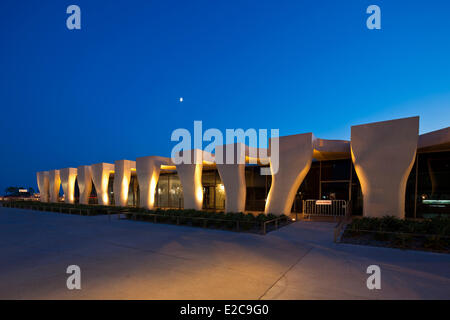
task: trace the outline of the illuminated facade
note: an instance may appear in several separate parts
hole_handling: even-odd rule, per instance
[[[160,208],[178,208],[235,212],[246,211],[272,213],[277,215],[304,211],[304,200],[345,200],[345,205],[349,214],[376,217],[388,215],[399,217],[423,217],[439,214],[450,214],[450,127],[419,136],[419,117],[407,118],[353,126],[350,141],[318,139],[311,133],[279,137],[279,156],[278,171],[271,175],[260,175],[260,164],[222,164],[214,158],[226,155],[222,152],[212,155],[200,150],[191,150],[192,156],[197,159],[197,163],[175,165],[170,158],[151,156],[139,158],[135,161],[121,160],[114,163],[102,163],[71,168],[38,172],[37,177],[42,202],[57,202],[61,184],[64,192],[64,200],[69,203],[85,203],[124,206],[137,206],[149,209]],[[241,144],[235,144],[235,153],[249,157],[249,147]]]

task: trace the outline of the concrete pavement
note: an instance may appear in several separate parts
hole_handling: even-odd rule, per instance
[[[297,222],[265,236],[188,227],[112,219],[102,216],[91,217],[5,208],[0,208],[0,299],[7,299],[450,299],[450,255],[332,243],[334,223],[316,222]],[[366,267],[373,264],[380,265],[382,290],[368,290],[366,286]],[[66,267],[74,264],[81,267],[81,290],[67,290],[66,285]]]

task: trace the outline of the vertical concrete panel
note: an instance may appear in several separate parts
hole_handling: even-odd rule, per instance
[[[40,194],[40,201],[43,202],[49,202],[49,172],[47,171],[43,171],[41,172],[37,172],[37,181]]]
[[[59,194],[61,182],[60,177],[60,171],[58,170],[52,170],[50,171],[49,172],[49,188],[50,202],[58,202],[59,200]]]
[[[114,165],[109,163],[99,163],[97,164],[91,165],[93,182],[96,189],[97,194],[98,204],[105,205],[109,205],[110,203],[108,191],[109,179],[110,175],[114,170]]]
[[[183,189],[184,209],[190,209],[201,210],[203,206],[203,186],[202,188],[203,151],[196,149],[195,150],[185,151],[187,152],[191,152],[192,156],[191,160],[192,163],[188,164],[184,163],[176,165],[176,167]]]
[[[85,166],[79,166],[77,169],[78,177],[77,175],[77,180],[80,194],[79,197],[79,203],[82,204],[88,204],[89,202],[89,197],[91,193],[92,189],[92,174],[91,167],[87,165],[83,165]]]
[[[79,166],[77,169],[78,174],[77,179],[78,184],[78,188],[80,191],[80,203],[83,204],[89,204],[89,196],[91,195],[92,187],[92,171],[91,166]]]
[[[246,145],[239,143],[231,145],[216,146],[216,166],[224,186],[226,198],[225,201],[225,212],[245,212],[246,192],[245,167]],[[227,162],[227,150],[232,151],[234,156],[228,158],[232,159],[232,163]]]
[[[115,170],[113,189],[114,189],[115,205],[124,207],[127,206],[128,200],[129,189],[131,177],[131,173],[132,169],[136,169],[136,162],[128,160],[117,160],[114,165],[115,167],[114,172]]]
[[[74,196],[75,188],[75,183],[77,176],[77,169],[75,168],[63,168],[65,169],[60,169],[60,173],[61,183],[63,189],[65,202],[68,203],[74,203],[75,199],[75,194]]]
[[[419,116],[401,119],[360,125],[351,127],[351,150],[353,163],[362,188],[363,198],[363,215],[369,217],[382,217],[388,215],[400,218],[405,218],[405,201],[406,183],[414,162],[417,148],[419,125]]]
[[[148,209],[153,211],[155,204],[155,195],[156,187],[158,183],[160,172],[160,168],[161,164],[160,157],[150,156],[145,157],[141,157],[136,159],[136,163],[137,177],[139,185],[139,199],[140,207]]]
[[[272,159],[272,154],[271,156],[272,184],[268,196],[265,209],[266,214],[271,213],[277,215],[290,214],[295,195],[303,180],[310,168],[313,154],[313,136],[311,132],[304,134],[294,135],[275,138],[273,139],[279,139],[279,161],[278,172],[274,173]]]

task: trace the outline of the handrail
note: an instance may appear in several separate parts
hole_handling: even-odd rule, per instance
[[[342,230],[348,223],[351,219],[345,218],[341,220],[340,220],[338,224],[335,226],[334,231],[334,236],[333,240],[335,244],[336,243],[338,242],[339,235],[341,234]]]
[[[266,234],[266,230],[267,224],[274,222],[275,222],[275,229],[278,229],[278,221],[282,219],[287,220],[285,221],[290,221],[287,218],[283,217],[278,217],[280,218],[271,219],[273,220],[266,221],[262,224],[264,225],[263,228],[263,232],[264,236]]]

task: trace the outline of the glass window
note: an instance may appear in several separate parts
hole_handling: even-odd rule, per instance
[[[321,168],[322,168],[321,177],[322,181],[345,180],[350,180],[351,159],[344,159],[342,160],[322,161]]]
[[[130,206],[136,206],[137,204],[137,193],[138,183],[136,175],[132,175],[130,179],[130,182],[128,196],[128,200],[127,205]]]
[[[156,193],[157,197],[156,198],[157,202],[157,206],[161,208],[167,208],[169,205],[169,199],[168,195],[169,187],[169,174],[161,174],[156,188]]]
[[[261,166],[250,165],[245,168],[246,184],[246,210],[251,211],[264,211],[265,207],[266,200],[269,188],[268,183],[268,178],[271,176],[265,176],[260,174],[260,170]]]
[[[347,182],[323,182],[322,185],[322,199],[331,200],[348,200],[349,198],[349,183]]]
[[[418,154],[418,166],[417,189],[417,217],[423,217],[425,218],[443,214],[447,215],[450,214],[450,152],[435,152],[431,153],[424,153]]]
[[[109,178],[108,187],[108,191],[109,203],[110,205],[114,205],[115,204],[114,195],[114,187],[113,189],[114,183],[114,175],[112,174],[110,174]]]
[[[183,191],[182,187],[181,182],[178,175],[175,173],[169,176],[170,188],[169,193],[169,197],[170,207],[175,208],[183,208]]]

